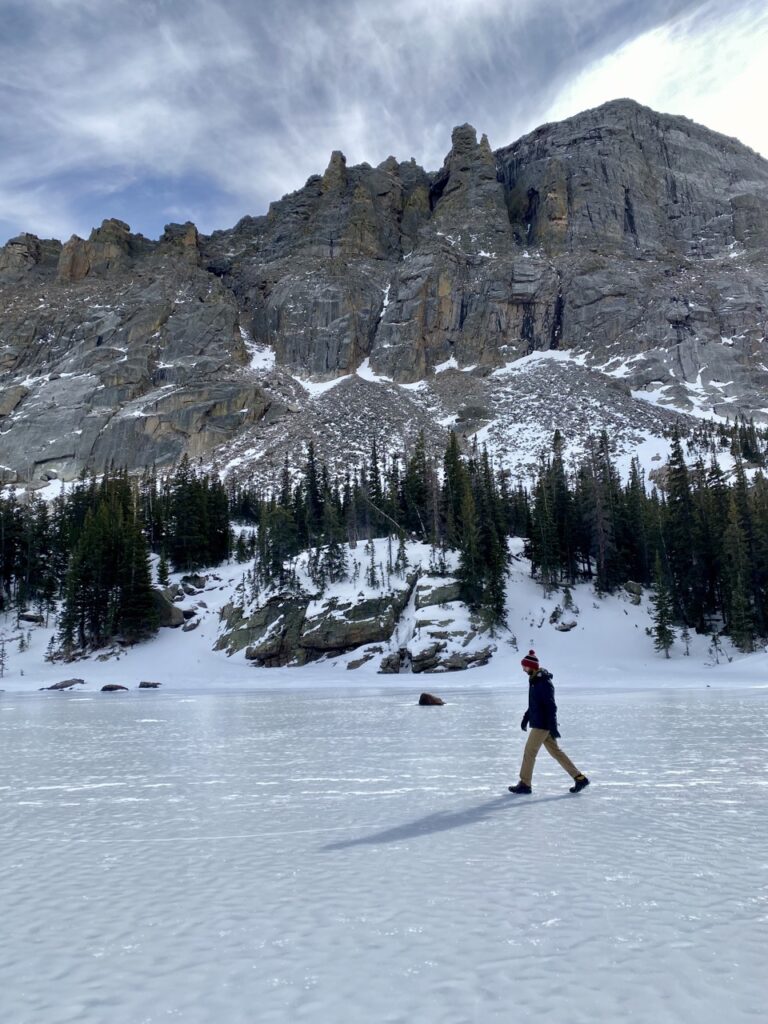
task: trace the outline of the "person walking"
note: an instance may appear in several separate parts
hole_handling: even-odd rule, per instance
[[[565,753],[558,745],[557,740],[560,736],[557,723],[557,709],[551,673],[541,667],[535,651],[531,650],[520,662],[529,679],[529,689],[528,708],[521,722],[521,729],[526,732],[530,724],[530,731],[525,747],[520,773],[520,780],[516,785],[507,787],[510,792],[516,794],[531,794],[533,773],[536,757],[542,745],[573,779],[575,784],[570,788],[570,793],[577,793],[589,785],[589,779],[577,769]]]

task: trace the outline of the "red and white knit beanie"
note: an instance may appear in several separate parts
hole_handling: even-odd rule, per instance
[[[534,650],[531,649],[525,657],[520,661],[524,669],[528,670],[532,669],[537,671],[539,668],[539,660]]]

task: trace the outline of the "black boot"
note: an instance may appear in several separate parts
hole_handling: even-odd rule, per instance
[[[582,774],[578,774],[574,780],[574,785],[570,789],[570,793],[578,793],[590,784],[588,778]]]
[[[523,794],[530,795],[532,792],[532,788],[523,782],[521,781],[514,786],[509,786],[508,788],[509,792],[516,794]]]

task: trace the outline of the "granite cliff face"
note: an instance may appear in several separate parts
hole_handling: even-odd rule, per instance
[[[450,425],[469,437],[479,429],[501,456],[517,467],[535,459],[530,435],[521,449],[533,393],[539,397],[534,419],[540,430],[593,431],[607,424],[618,446],[630,450],[642,433],[657,431],[673,410],[768,419],[766,337],[768,298],[768,163],[739,143],[678,117],[664,116],[629,101],[618,101],[538,130],[496,153],[468,124],[455,129],[443,167],[434,174],[391,157],[378,166],[348,167],[341,152],[302,189],[274,203],[265,217],[246,217],[232,229],[201,237],[193,225],[170,225],[158,242],[135,235],[119,220],[106,221],[86,240],[74,237],[64,244],[23,234],[0,249],[0,472],[5,480],[38,482],[117,464],[171,466],[184,452],[231,472],[269,474],[313,435],[324,457],[347,464],[364,457],[373,435],[402,451],[422,428],[438,450]],[[543,352],[569,353],[563,362],[513,361]]]

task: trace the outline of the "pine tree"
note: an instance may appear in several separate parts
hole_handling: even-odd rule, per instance
[[[475,501],[469,477],[465,476],[462,482],[462,491],[460,505],[460,513],[461,531],[457,577],[459,581],[462,600],[471,608],[475,610],[479,609],[482,603],[483,591],[483,565],[480,548],[480,535],[478,527]]]
[[[235,544],[234,554],[236,562],[242,563],[248,560],[248,554],[247,547],[242,530],[238,534]]]
[[[748,561],[747,542],[741,523],[737,503],[736,495],[732,493],[724,541],[724,551],[727,573],[724,582],[727,629],[735,645],[743,652],[751,652],[754,648],[755,632],[750,600],[750,574]]]
[[[375,560],[375,546],[372,540],[368,540],[367,549],[369,556],[369,560],[366,572],[366,582],[369,587],[374,588],[378,588],[379,584],[379,580]]]
[[[412,456],[407,463],[406,470],[402,483],[402,493],[401,502],[404,522],[407,530],[415,534],[422,540],[429,540],[431,517],[429,508],[430,498],[429,472],[426,451],[426,443],[423,430],[418,435]]]
[[[304,483],[305,509],[305,534],[307,547],[313,545],[322,532],[323,512],[323,504],[321,495],[320,480],[315,453],[314,444],[311,440],[308,444]]]
[[[347,568],[347,558],[341,539],[340,509],[335,496],[329,493],[324,497],[323,508],[323,535],[325,542],[322,559],[322,565],[325,576],[330,583],[334,584],[340,582],[346,578]]]
[[[688,623],[699,619],[702,602],[702,583],[695,529],[696,520],[692,492],[690,474],[684,456],[679,432],[675,430],[671,442],[671,453],[667,468],[666,499],[664,518],[664,539],[667,563],[670,571],[673,602],[678,616]]]
[[[669,652],[674,642],[675,636],[672,626],[672,607],[669,589],[665,576],[660,556],[657,555],[655,566],[653,590],[651,596],[651,602],[654,608],[653,623],[654,648],[658,651],[663,651],[666,658],[669,658]]]
[[[404,578],[409,565],[405,540],[405,534],[401,532],[398,539],[398,548],[394,564],[394,571],[399,577]]]
[[[170,580],[170,576],[168,563],[166,557],[165,552],[162,552],[158,563],[157,574],[158,583],[162,587],[168,587]]]
[[[148,546],[138,521],[135,517],[124,524],[118,560],[116,584],[118,593],[116,619],[113,627],[130,643],[147,638],[158,628],[158,611],[154,599]]]
[[[529,549],[532,573],[538,576],[547,594],[557,587],[560,574],[560,562],[556,524],[554,519],[551,496],[542,471],[534,488],[529,540]]]
[[[684,647],[684,652],[685,656],[690,656],[690,649],[691,635],[688,628],[685,624],[681,630],[680,637]]]

